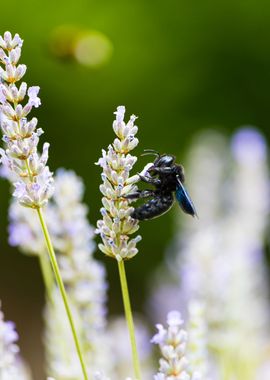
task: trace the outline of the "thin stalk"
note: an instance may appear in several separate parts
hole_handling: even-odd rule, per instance
[[[53,303],[52,295],[52,291],[54,283],[54,279],[52,270],[50,262],[47,257],[46,252],[41,252],[38,257],[39,257],[39,261],[42,275],[46,290],[46,294],[50,302]]]
[[[67,296],[61,275],[59,269],[56,258],[54,250],[46,224],[43,215],[42,210],[38,207],[37,211],[42,228],[43,232],[45,238],[50,259],[58,286],[59,286],[60,291],[64,304],[67,315],[70,325],[77,352],[80,362],[83,374],[85,380],[88,380],[87,370],[83,359],[82,352],[79,341],[76,331],[75,326],[72,315]]]
[[[121,260],[119,261],[118,262],[118,266],[120,278],[121,287],[125,314],[129,332],[132,351],[132,355],[134,371],[136,378],[136,380],[141,380],[140,366],[139,361],[138,353],[136,343],[134,324],[130,302],[129,294],[126,276],[124,262],[125,261]]]

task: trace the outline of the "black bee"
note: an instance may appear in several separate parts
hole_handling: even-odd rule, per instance
[[[139,174],[141,181],[153,185],[155,189],[137,190],[135,193],[127,195],[126,198],[136,200],[142,198],[153,198],[135,209],[131,215],[132,218],[140,220],[146,220],[155,218],[167,212],[172,206],[174,202],[174,197],[173,193],[175,192],[177,201],[184,212],[193,216],[197,216],[195,208],[191,199],[183,184],[185,179],[184,174],[184,170],[182,166],[175,163],[175,156],[166,154],[160,155],[157,151],[147,150],[145,154],[155,154],[157,157],[151,166],[146,170],[145,175]]]

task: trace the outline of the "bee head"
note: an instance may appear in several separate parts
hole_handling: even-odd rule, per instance
[[[162,155],[157,157],[154,162],[154,166],[159,167],[169,167],[173,165],[175,161],[175,157],[172,155],[164,154]]]

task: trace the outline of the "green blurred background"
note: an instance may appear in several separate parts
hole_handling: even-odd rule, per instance
[[[128,117],[132,112],[138,116],[140,144],[135,153],[140,154],[145,147],[176,154],[179,162],[185,163],[185,153],[194,134],[204,128],[217,128],[229,135],[237,126],[249,124],[256,125],[269,138],[269,107],[268,103],[270,79],[270,2],[265,0],[175,1],[123,1],[119,0],[81,1],[22,1],[5,2],[1,0],[1,34],[6,30],[19,33],[25,42],[21,62],[27,64],[28,70],[25,79],[29,85],[41,85],[42,107],[34,112],[46,134],[41,140],[51,142],[49,163],[52,170],[62,167],[73,169],[84,179],[86,186],[85,202],[90,206],[90,220],[93,225],[99,217],[100,195],[98,188],[100,181],[100,169],[94,165],[100,155],[101,149],[107,147],[114,137],[111,126],[116,105],[126,105]],[[8,246],[6,234],[9,185],[1,180],[0,185],[0,297],[7,318],[15,321],[19,330],[24,355],[31,363],[35,376],[39,377],[42,360],[42,347],[39,333],[42,323],[43,288],[38,263],[34,258],[24,256]],[[128,275],[134,308],[139,311],[143,308],[145,290],[148,276],[162,259],[166,246],[173,235],[173,211],[160,219],[140,224],[143,240],[140,244],[140,254],[127,265]],[[98,252],[95,256],[106,262],[110,287],[110,313],[122,312],[122,307],[116,267],[114,262]],[[87,54],[97,56],[96,64],[91,66],[79,63],[74,57],[75,45],[85,36],[97,36]],[[142,157],[136,168],[138,170],[148,161]],[[32,347],[39,347],[34,356]]]

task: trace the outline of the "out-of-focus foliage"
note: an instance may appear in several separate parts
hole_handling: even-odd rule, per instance
[[[139,117],[141,148],[151,148],[178,154],[181,161],[188,142],[193,132],[204,127],[219,125],[226,130],[230,130],[241,124],[250,123],[258,126],[267,132],[269,122],[268,101],[270,48],[268,41],[270,30],[270,6],[268,1],[199,1],[190,2],[184,1],[126,2],[122,0],[93,2],[82,0],[74,2],[61,0],[44,2],[38,6],[34,1],[27,1],[22,5],[18,0],[13,3],[11,16],[9,2],[1,3],[1,29],[19,32],[26,42],[22,59],[28,64],[27,82],[41,85],[42,108],[37,111],[41,126],[45,127],[47,138],[51,143],[50,166],[56,168],[62,166],[75,169],[85,180],[87,189],[87,202],[91,205],[93,222],[97,217],[100,204],[98,189],[99,173],[92,163],[100,156],[100,149],[110,142],[112,113],[116,105],[123,103]],[[105,64],[94,69],[83,66],[68,57],[61,59],[51,49],[57,29],[65,27],[73,35],[94,31],[101,34],[111,46],[110,56]],[[150,236],[156,228],[161,230],[154,242],[150,237],[145,239],[144,266],[147,272],[152,265],[154,255],[159,257],[169,235],[163,219],[145,226],[146,236]],[[5,189],[1,185],[1,203],[6,200]],[[137,268],[133,263],[134,273],[142,266],[137,259]],[[0,230],[4,231],[3,221]]]

